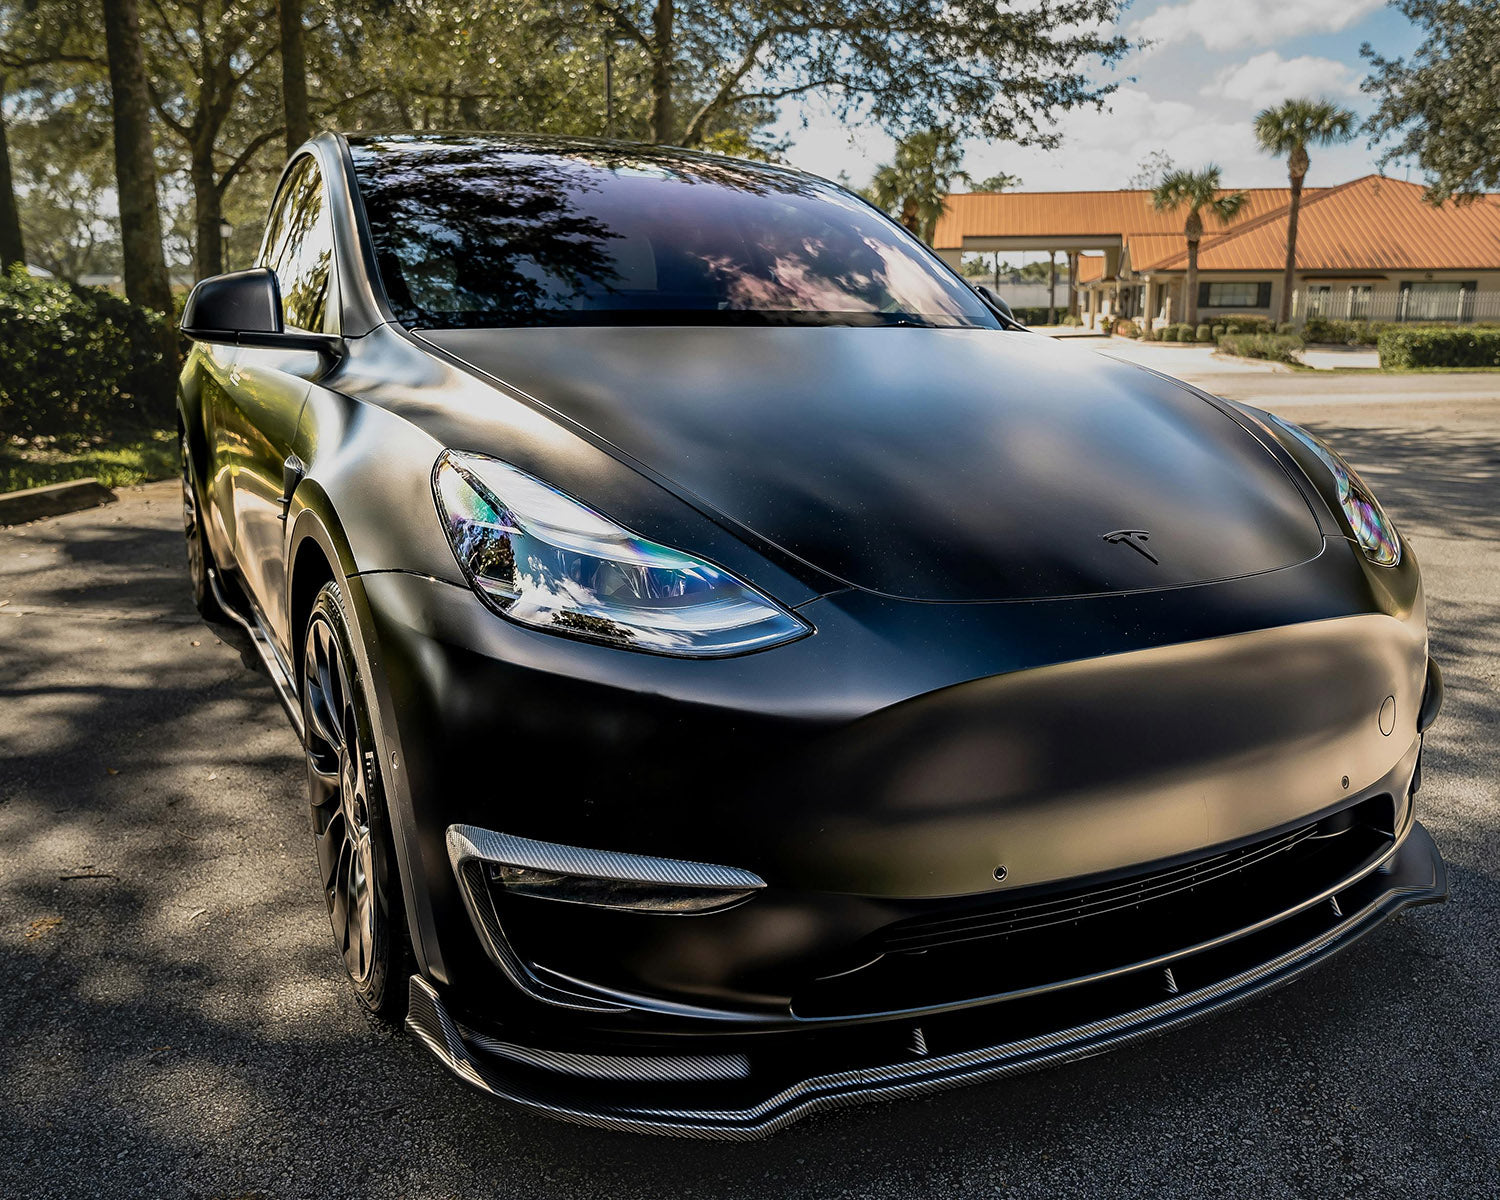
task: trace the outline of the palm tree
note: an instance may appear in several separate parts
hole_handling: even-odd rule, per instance
[[[1355,131],[1356,114],[1325,99],[1287,99],[1278,106],[1264,109],[1256,117],[1254,127],[1257,140],[1263,150],[1276,156],[1287,155],[1291,192],[1288,219],[1286,256],[1279,322],[1290,320],[1300,202],[1304,179],[1309,167],[1308,145],[1329,146],[1350,141]]]
[[[930,241],[953,181],[961,179],[967,182],[970,178],[961,168],[962,158],[955,135],[945,130],[931,129],[910,134],[898,143],[892,162],[877,169],[867,192],[870,201],[897,218],[903,226],[924,240]]]
[[[1239,212],[1249,198],[1245,192],[1223,192],[1221,185],[1221,169],[1211,164],[1196,172],[1178,169],[1167,173],[1153,191],[1153,205],[1159,211],[1174,211],[1185,207],[1188,213],[1184,227],[1188,257],[1186,279],[1185,316],[1188,324],[1196,326],[1198,305],[1197,272],[1198,250],[1203,231],[1202,210],[1207,209],[1215,214],[1221,224],[1228,225]]]

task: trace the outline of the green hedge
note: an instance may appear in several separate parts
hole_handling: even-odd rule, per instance
[[[1299,362],[1298,354],[1303,348],[1303,343],[1299,337],[1273,333],[1259,333],[1237,334],[1227,333],[1219,342],[1219,349],[1225,353],[1241,357],[1276,361],[1295,364]]]
[[[1307,319],[1302,335],[1305,342],[1357,346],[1377,346],[1380,335],[1389,331],[1420,329],[1467,330],[1480,330],[1500,328],[1492,323],[1478,322],[1462,326],[1381,322],[1358,320],[1345,321],[1314,316]]]
[[[1227,334],[1243,334],[1270,333],[1274,331],[1274,324],[1270,317],[1254,314],[1218,314],[1215,323],[1223,326]]]
[[[78,287],[57,281],[33,278],[19,268],[0,278],[0,439],[48,437],[76,445],[96,438],[171,426],[173,407],[169,375],[163,361],[164,319],[101,288]]]
[[[1383,330],[1378,337],[1379,362],[1382,368],[1444,367],[1500,367],[1500,329],[1441,327],[1396,327]]]
[[[1303,331],[1304,340],[1309,343],[1329,344],[1355,346],[1376,346],[1379,334],[1393,325],[1360,320],[1338,320],[1315,316],[1307,318]]]

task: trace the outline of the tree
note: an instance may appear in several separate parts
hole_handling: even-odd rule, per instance
[[[1094,83],[1084,71],[1096,61],[1111,66],[1131,47],[1125,38],[1106,33],[1124,8],[1122,0],[1057,0],[1015,9],[988,0],[699,0],[573,0],[579,16],[601,21],[645,59],[651,99],[650,138],[656,142],[698,146],[721,115],[745,103],[819,94],[829,99],[841,119],[861,114],[889,132],[959,121],[974,136],[1023,144],[1056,145],[1059,136],[1048,127],[1058,111],[1102,103],[1117,85]]]
[[[158,117],[179,142],[186,157],[194,205],[194,268],[199,279],[223,270],[221,232],[225,192],[254,161],[260,150],[284,132],[282,127],[261,115],[277,107],[263,68],[279,48],[278,19],[267,0],[257,4],[237,3],[233,0],[148,0],[151,17],[147,30],[153,77],[151,96]]]
[[[24,264],[26,260],[24,242],[15,190],[5,115],[5,77],[0,73],[0,275],[16,264]]]
[[[9,127],[12,115],[10,95],[45,93],[63,86],[51,77],[55,70],[66,67],[68,74],[82,66],[97,68],[100,64],[93,47],[82,40],[88,21],[79,6],[55,0],[0,0],[0,272],[12,264],[26,262],[22,221],[16,193],[17,170],[13,158]]]
[[[994,193],[1003,192],[1013,188],[1022,186],[1022,179],[1017,175],[1002,172],[987,177],[972,185],[975,192]]]
[[[1175,170],[1175,163],[1166,149],[1160,148],[1147,153],[1140,161],[1135,171],[1126,184],[1127,189],[1144,190],[1153,190],[1165,176]]]
[[[1372,74],[1362,83],[1362,90],[1378,98],[1378,106],[1363,128],[1374,139],[1400,135],[1379,160],[1382,168],[1397,159],[1414,159],[1427,177],[1426,200],[1437,205],[1451,197],[1463,204],[1500,188],[1500,53],[1500,8],[1491,0],[1399,0],[1400,11],[1425,30],[1425,39],[1410,59],[1385,59],[1366,43],[1360,54],[1371,62]]]
[[[286,149],[288,160],[300,145],[309,139],[312,131],[307,88],[307,61],[304,40],[302,0],[279,0],[278,9]]]
[[[962,158],[955,135],[945,130],[929,129],[911,134],[897,144],[892,163],[878,167],[867,192],[871,202],[897,218],[904,227],[924,240],[930,241],[954,179],[969,179],[961,168]]]
[[[108,84],[92,69],[67,68],[32,80],[32,86],[18,95],[11,111],[10,129],[16,186],[29,262],[71,283],[88,274],[112,274],[120,270],[119,233],[115,217],[115,182]]]
[[[1287,155],[1291,194],[1289,205],[1285,264],[1278,322],[1289,322],[1296,261],[1296,245],[1302,188],[1309,165],[1308,145],[1329,146],[1352,140],[1357,117],[1353,112],[1324,99],[1287,99],[1277,106],[1264,109],[1255,117],[1254,130],[1258,143],[1263,150],[1276,156]]]
[[[1187,214],[1184,228],[1188,258],[1185,285],[1185,317],[1188,324],[1196,326],[1198,313],[1197,283],[1199,242],[1203,232],[1202,210],[1208,209],[1224,225],[1229,224],[1246,203],[1248,196],[1244,191],[1230,193],[1222,191],[1220,167],[1210,164],[1198,172],[1176,169],[1164,176],[1153,192],[1153,205],[1159,211],[1175,211],[1186,208]]]
[[[149,94],[140,35],[137,0],[104,0],[103,10],[110,85],[116,182],[117,186],[124,288],[128,299],[169,316],[173,310],[170,283],[163,254]],[[176,335],[168,328],[162,343],[166,363],[176,364]]]

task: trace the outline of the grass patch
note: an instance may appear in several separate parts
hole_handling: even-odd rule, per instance
[[[170,430],[123,440],[102,440],[96,444],[74,449],[61,449],[50,439],[39,439],[29,442],[14,440],[0,448],[0,493],[93,476],[107,487],[120,487],[174,477],[178,470],[176,438]]]

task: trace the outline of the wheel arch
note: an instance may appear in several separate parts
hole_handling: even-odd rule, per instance
[[[331,498],[316,478],[302,480],[293,494],[288,517],[292,530],[288,543],[287,602],[288,636],[296,685],[300,691],[304,634],[316,597],[326,582],[336,582],[343,591],[347,614],[355,624],[352,640],[360,671],[369,681],[371,715],[379,758],[384,768],[396,744],[379,683],[372,677],[374,652],[361,619],[362,591],[357,584],[358,567]],[[418,965],[425,973],[441,975],[431,917],[425,897],[419,893],[420,876],[414,873],[416,819],[403,777],[382,771],[397,858],[396,867],[406,910],[408,932]]]
[[[290,534],[287,559],[287,645],[292,650],[293,670],[300,670],[301,642],[306,622],[319,590],[327,582],[343,583],[358,570],[329,497],[315,480],[305,480],[297,486],[289,506]]]

